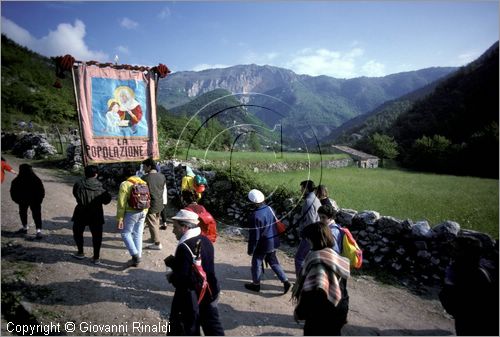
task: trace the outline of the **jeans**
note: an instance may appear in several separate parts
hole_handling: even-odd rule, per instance
[[[311,247],[309,243],[306,239],[301,239],[295,255],[295,271],[297,279],[298,279],[300,271],[304,262],[305,258],[309,251],[310,251]]]
[[[276,256],[276,252],[275,251],[268,253],[254,253],[252,257],[252,265],[251,269],[252,275],[252,279],[254,284],[259,284],[261,279],[262,271],[262,264],[264,260],[267,262],[280,280],[282,282],[286,282],[288,279]]]
[[[142,244],[143,228],[146,215],[144,212],[140,211],[138,212],[126,212],[124,218],[124,226],[121,232],[121,235],[126,247],[128,250],[131,256],[142,257]]]
[[[31,210],[32,216],[35,223],[36,229],[42,229],[41,208],[41,204],[35,203],[31,204],[19,204],[19,213],[22,225],[25,227],[27,226],[28,219],[28,208],[32,209]]]

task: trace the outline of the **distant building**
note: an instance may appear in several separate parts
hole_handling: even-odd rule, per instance
[[[377,168],[378,164],[379,158],[373,155],[368,154],[354,149],[346,146],[332,145],[333,148],[339,152],[347,154],[351,157],[358,167],[363,168]]]

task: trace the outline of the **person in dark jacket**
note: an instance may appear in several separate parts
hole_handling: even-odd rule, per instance
[[[253,282],[245,284],[245,288],[254,291],[259,292],[263,261],[265,260],[283,284],[285,294],[287,293],[291,285],[276,256],[276,250],[280,244],[279,236],[277,232],[275,223],[277,219],[272,208],[264,203],[265,197],[261,191],[254,189],[249,192],[248,197],[250,201],[254,204],[255,210],[249,216],[248,220],[249,230],[248,255],[252,256],[252,265],[251,270]]]
[[[89,165],[84,168],[85,177],[74,184],[73,189],[73,194],[76,200],[77,204],[74,210],[72,218],[73,224],[73,237],[77,246],[78,252],[72,255],[76,258],[81,259],[85,258],[84,251],[84,239],[83,234],[87,225],[89,226],[92,235],[93,249],[93,257],[91,261],[95,264],[100,264],[100,250],[102,241],[104,218],[102,205],[111,203],[111,195],[103,187],[101,183],[97,178],[98,174],[98,167],[94,165]]]
[[[148,186],[151,198],[151,202],[150,207],[146,216],[145,224],[149,229],[153,243],[145,248],[147,249],[160,250],[162,249],[159,232],[160,224],[160,213],[164,209],[163,198],[163,194],[166,183],[165,177],[162,173],[158,173],[156,169],[156,164],[153,159],[149,158],[142,162],[146,175],[141,178],[148,184]]]
[[[455,320],[456,335],[473,336],[498,336],[499,332],[498,318],[499,312],[498,283],[498,268],[493,275],[481,263],[481,254],[482,244],[478,238],[467,236],[458,236],[453,243],[452,252],[454,258],[446,269],[443,287],[439,295],[440,300],[446,312],[453,316]]]
[[[36,239],[42,239],[42,230],[41,207],[45,194],[44,186],[40,178],[35,174],[31,165],[27,164],[21,164],[19,167],[19,174],[12,182],[10,192],[12,200],[19,205],[19,213],[22,225],[22,228],[17,232],[21,234],[28,234],[27,213],[29,207],[36,227]]]
[[[298,277],[306,256],[311,248],[308,240],[304,239],[302,233],[307,226],[315,222],[319,221],[319,216],[317,212],[321,205],[319,198],[315,195],[315,185],[313,181],[309,180],[305,180],[300,183],[301,191],[302,194],[305,198],[299,218],[299,234],[301,238],[294,259],[296,276]]]
[[[171,307],[169,335],[200,335],[200,326],[202,327],[205,336],[224,336],[224,330],[220,321],[217,305],[220,290],[214,267],[214,249],[210,240],[201,234],[201,230],[198,226],[199,219],[197,214],[191,211],[182,209],[173,218],[173,233],[179,241],[174,257],[171,255],[165,259],[165,264],[172,269],[172,273],[167,276],[169,282],[175,287],[175,291]],[[205,294],[200,303],[198,303],[198,294],[195,288],[193,265],[193,255],[196,251],[196,245],[199,240],[201,249],[200,253],[202,261],[202,266],[207,278],[209,289]]]

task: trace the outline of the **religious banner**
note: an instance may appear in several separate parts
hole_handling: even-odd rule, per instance
[[[81,122],[83,153],[87,163],[106,163],[140,161],[150,157],[155,159],[159,158],[156,118],[155,77],[150,71],[131,70],[80,64],[77,69],[78,81],[78,97],[79,117]]]

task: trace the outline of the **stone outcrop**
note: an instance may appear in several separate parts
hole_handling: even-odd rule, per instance
[[[23,132],[15,136],[14,144],[12,144],[12,153],[20,157],[28,159],[46,159],[52,156],[57,154],[56,148],[49,143],[45,134],[31,133]],[[14,136],[9,136],[5,135],[7,143],[13,142]],[[4,135],[2,133],[2,146],[3,144]]]

